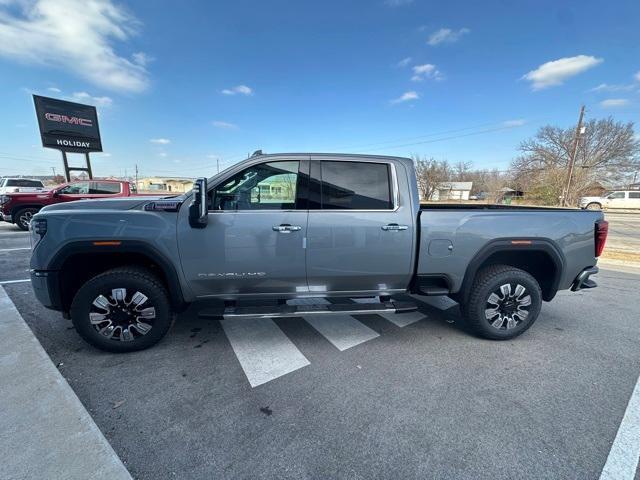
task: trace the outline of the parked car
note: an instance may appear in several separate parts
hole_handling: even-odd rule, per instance
[[[640,190],[620,190],[610,192],[600,197],[589,196],[581,198],[579,202],[580,208],[592,210],[611,209],[640,209]]]
[[[38,192],[46,190],[46,189],[42,181],[36,179],[18,178],[6,178],[0,178],[0,194],[24,192]]]
[[[67,183],[48,191],[28,193],[7,193],[0,196],[0,210],[3,221],[14,223],[22,230],[28,230],[30,220],[42,207],[53,204],[81,200],[116,197],[127,197],[136,194],[135,186],[126,181],[108,180],[88,180]]]
[[[470,204],[420,206],[413,161],[408,158],[325,154],[255,155],[210,179],[197,179],[192,192],[168,199],[123,198],[48,205],[32,218],[31,281],[38,301],[72,319],[76,331],[89,343],[107,351],[122,352],[146,348],[158,342],[168,331],[176,314],[198,299],[225,301],[227,309],[220,312],[229,318],[248,316],[298,316],[307,314],[402,312],[417,306],[391,300],[392,295],[409,292],[420,295],[447,295],[459,302],[470,330],[485,338],[503,340],[516,337],[528,329],[539,315],[542,301],[551,301],[559,290],[593,288],[597,260],[605,244],[608,225],[601,212],[562,209]],[[380,296],[380,304],[285,305],[285,299],[317,297],[361,297]],[[277,299],[278,307],[238,306],[236,301]]]

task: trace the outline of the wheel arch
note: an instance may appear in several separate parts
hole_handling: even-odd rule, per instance
[[[183,310],[186,305],[180,281],[176,270],[172,263],[160,252],[156,248],[144,241],[121,241],[117,240],[110,244],[108,240],[101,239],[102,245],[96,246],[93,241],[81,241],[71,242],[63,246],[55,255],[50,263],[49,270],[57,271],[57,275],[49,277],[55,280],[55,285],[49,285],[50,290],[59,300],[59,304],[63,312],[68,312],[74,295],[87,280],[103,272],[117,267],[137,265],[152,271],[166,287],[172,307],[177,311]]]
[[[460,301],[464,302],[468,299],[471,287],[478,272],[487,266],[501,264],[508,265],[524,270],[533,276],[539,284],[542,290],[543,300],[548,301],[552,300],[558,291],[565,263],[564,254],[551,239],[520,238],[505,238],[493,240],[476,253],[466,269],[462,285],[457,295]]]

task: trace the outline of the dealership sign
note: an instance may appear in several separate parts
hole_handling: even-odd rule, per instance
[[[97,112],[95,107],[51,98],[33,95],[43,147],[59,149],[68,152],[86,153],[94,151],[102,151],[102,147],[98,124]]]

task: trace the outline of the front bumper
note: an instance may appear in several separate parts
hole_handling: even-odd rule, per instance
[[[44,306],[49,309],[56,310],[62,310],[62,304],[59,292],[59,271],[30,270],[32,288],[38,301]]]
[[[2,220],[6,222],[13,223],[12,215],[10,214],[6,214],[2,213]]]
[[[576,291],[584,289],[588,289],[597,287],[597,283],[589,278],[589,277],[598,273],[599,268],[595,266],[584,269],[579,275],[578,275],[572,284],[571,291]]]

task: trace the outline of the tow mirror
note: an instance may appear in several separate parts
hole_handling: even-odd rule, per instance
[[[208,211],[206,198],[207,194],[207,178],[199,178],[194,182],[193,189],[193,199],[189,207],[189,223],[192,228],[205,228],[208,220]]]

